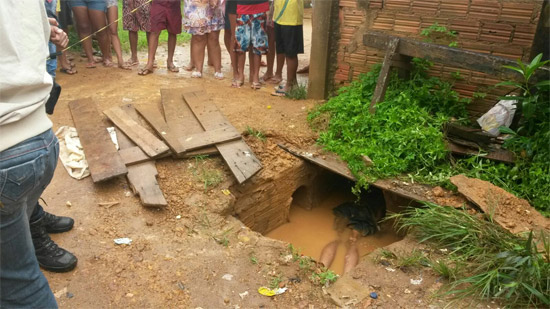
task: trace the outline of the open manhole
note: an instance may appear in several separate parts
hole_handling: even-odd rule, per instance
[[[291,244],[303,254],[310,256],[318,261],[324,260],[332,260],[329,269],[339,274],[343,273],[346,254],[352,254],[355,246],[359,258],[379,248],[401,240],[394,229],[391,222],[383,222],[376,227],[357,220],[349,220],[350,216],[357,219],[357,212],[369,211],[373,216],[379,217],[385,213],[387,209],[394,212],[392,200],[388,193],[373,187],[364,196],[362,206],[350,205],[358,199],[351,191],[354,182],[309,163],[302,162],[285,170],[275,177],[250,183],[237,189],[237,200],[235,204],[235,216],[252,229],[268,237],[284,241]],[[355,223],[355,228],[367,234],[374,228],[375,233],[366,236],[354,234],[348,223]],[[340,206],[340,210],[347,215],[337,217],[332,209],[347,202],[349,207]],[[355,215],[348,214],[355,210]],[[325,247],[322,260],[321,253]]]

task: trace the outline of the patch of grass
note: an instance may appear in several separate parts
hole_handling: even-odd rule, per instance
[[[303,100],[307,98],[307,86],[303,84],[298,84],[293,87],[288,92],[286,97],[291,99],[298,100]]]
[[[422,208],[409,209],[399,214],[390,215],[395,220],[400,230],[404,229],[412,233],[422,242],[427,242],[437,248],[447,248],[450,252],[446,261],[431,265],[435,271],[449,277],[452,281],[447,291],[442,294],[458,299],[473,299],[480,298],[489,300],[496,299],[503,300],[509,307],[542,306],[550,306],[550,244],[548,232],[542,230],[535,239],[533,231],[526,235],[514,235],[492,222],[470,215],[466,212],[449,207],[443,207],[427,202]],[[448,263],[459,263],[452,267]]]
[[[338,275],[331,270],[324,267],[312,273],[310,278],[312,282],[320,284],[322,286],[327,286],[334,282],[338,279],[339,275]]]
[[[266,140],[266,136],[265,135],[262,131],[258,130],[255,129],[247,125],[246,129],[246,133],[249,135],[257,138],[263,142],[267,141]]]
[[[288,244],[288,248],[293,257],[293,261],[298,261],[299,268],[302,275],[306,275],[312,283],[324,286],[327,286],[336,281],[339,276],[332,271],[323,266],[319,267],[317,263],[311,257],[302,255],[299,249],[295,248],[292,244]]]
[[[398,255],[397,258],[396,265],[401,268],[422,266],[427,264],[427,259],[425,255],[422,251],[415,249],[408,254],[404,255]]]
[[[213,239],[219,244],[225,246],[223,247],[228,247],[230,242],[228,236],[229,232],[233,229],[230,228],[222,233],[222,234],[217,236],[213,236]]]
[[[269,283],[269,288],[273,290],[279,288],[280,283],[284,281],[283,280],[282,276],[273,276]]]
[[[250,258],[250,261],[252,264],[257,265],[258,263],[258,259],[254,256],[256,255],[251,254],[249,260]]]
[[[204,155],[202,156],[197,156],[193,157],[195,162],[191,169],[193,174],[196,179],[204,184],[204,191],[207,192],[211,188],[215,187],[225,180],[224,175],[222,171],[207,166],[206,158],[209,156]]]

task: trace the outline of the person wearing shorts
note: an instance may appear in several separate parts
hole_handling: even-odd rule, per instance
[[[142,31],[146,32],[147,40],[149,41],[151,29],[150,14],[151,5],[148,0],[123,0],[123,29],[128,31],[130,44],[131,56],[130,60],[126,64],[130,66],[135,66],[139,64],[137,51],[138,39],[138,31]],[[131,11],[136,10],[135,13]]]
[[[275,34],[273,18],[274,8],[274,0],[269,0],[270,4],[270,9],[267,14],[266,33],[267,31],[269,49],[267,55],[267,69],[261,79],[261,82],[264,83],[268,82],[272,84],[277,84],[281,83],[282,79],[282,71],[284,64],[284,55],[281,57],[277,57],[277,64],[275,74],[273,71],[275,60],[276,53]]]
[[[245,53],[250,51],[250,79],[252,83],[251,87],[254,89],[260,89],[261,85],[259,76],[259,72],[262,54],[266,54],[268,50],[268,37],[265,28],[267,17],[267,11],[269,11],[269,2],[266,0],[237,0],[236,25],[234,37],[235,44],[234,49],[236,53],[238,72],[237,79],[232,86],[239,87],[244,83],[244,69],[246,57]]]
[[[87,68],[95,68],[95,63],[97,62],[93,56],[92,42],[91,37],[92,32],[98,31],[106,26],[106,5],[105,0],[70,0],[70,5],[77,23],[77,29],[81,39],[88,38],[81,43],[88,59]],[[113,65],[111,57],[109,38],[108,33],[104,31],[101,31],[96,34],[103,57],[103,65],[109,67]]]
[[[118,0],[105,0],[106,6],[106,11],[107,19],[109,26],[110,41],[112,46],[115,51],[117,58],[117,64],[119,68],[124,69],[130,69],[130,66],[124,63],[122,56],[121,44],[118,35]]]
[[[284,55],[287,67],[287,79],[284,86],[279,86],[273,95],[281,96],[285,96],[288,91],[297,84],[296,74],[298,66],[298,54],[304,53],[303,32],[303,9],[304,7],[303,0],[274,0],[274,16],[275,42],[277,55]]]
[[[224,32],[224,43],[228,53],[229,53],[230,57],[233,74],[233,84],[235,84],[237,80],[238,76],[236,75],[238,72],[236,55],[234,51],[234,47],[235,43],[232,38],[234,38],[233,33],[236,26],[236,16],[237,4],[236,0],[225,0],[225,10],[224,15],[225,25]]]
[[[138,75],[148,75],[154,71],[154,64],[155,56],[158,45],[159,35],[162,30],[167,30],[168,34],[168,47],[167,68],[169,72],[179,72],[173,61],[177,37],[177,35],[181,33],[182,27],[181,0],[153,0],[150,12],[151,32],[149,41],[148,52],[148,60],[147,64],[143,69],[139,71]]]

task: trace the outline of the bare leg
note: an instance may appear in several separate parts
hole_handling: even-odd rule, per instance
[[[137,51],[138,39],[138,32],[136,31],[129,31],[129,40],[130,44],[131,54],[130,64],[138,64],[139,62]],[[149,38],[148,34],[146,38]]]
[[[283,54],[277,54],[276,59],[277,57],[276,70],[274,77],[275,80],[279,81],[279,84],[282,80],[282,71],[284,66],[285,60],[285,55]]]
[[[346,252],[344,263],[344,274],[349,272],[350,271],[358,264],[359,258],[359,253],[357,248],[356,241],[359,236],[359,234],[356,230],[352,230],[352,234],[349,239],[348,244],[348,248]]]
[[[130,69],[124,62],[122,57],[122,53],[120,40],[118,36],[118,21],[117,23],[118,15],[118,10],[117,6],[113,6],[107,9],[107,15],[108,23],[110,24],[109,28],[109,32],[111,37],[111,42],[114,49],[117,57],[118,67],[124,69]]]
[[[148,61],[146,65],[138,74],[141,75],[146,75],[154,71],[153,64],[155,59],[155,55],[158,45],[158,41],[160,33],[161,32],[151,32],[150,35],[148,43]]]
[[[90,36],[92,32],[92,27],[91,22],[88,15],[88,9],[85,7],[74,7],[72,8],[74,15],[75,19],[77,22],[76,24],[80,39],[84,39],[86,37]],[[93,56],[92,42],[91,37],[82,42],[82,46],[88,60],[87,67],[95,67],[95,60]]]
[[[246,59],[246,53],[241,51],[236,51],[235,54],[236,54],[237,62],[237,75],[238,73],[236,80],[241,84],[245,83],[244,82],[245,77],[244,74],[244,70]]]
[[[215,32],[208,33],[207,36],[207,45],[209,56],[209,61],[211,61],[216,73],[221,73],[221,48],[219,42],[219,36],[220,32],[218,31],[213,31]]]
[[[250,78],[253,84],[253,88],[258,89],[257,85],[258,85],[260,81],[259,77],[259,73],[261,62],[261,55],[258,55],[253,52],[250,52],[252,55],[251,67],[252,66],[251,72],[251,76]]]
[[[207,35],[193,35],[192,38],[192,58],[194,62],[193,64],[195,68],[196,71],[202,74],[203,66],[204,64],[205,48],[207,44]]]
[[[263,76],[262,75],[262,80],[265,81],[271,80],[273,76],[273,68],[276,54],[275,41],[274,27],[266,27],[266,30],[268,38],[268,47],[269,45],[267,56],[266,54],[267,62],[267,69]]]
[[[284,89],[284,91],[289,91],[297,83],[296,74],[297,69],[298,65],[298,59],[297,55],[292,57],[286,56],[285,58],[287,65],[287,80]]]
[[[329,268],[331,265],[336,255],[337,249],[338,249],[339,241],[335,240],[329,243],[322,249],[320,259],[319,257],[319,262],[323,264],[325,267]]]
[[[188,71],[192,71],[195,67],[194,64],[193,47],[193,38],[190,42],[190,58],[189,63],[185,68],[184,66],[184,70]]]
[[[177,41],[177,34],[168,33],[168,50],[167,63],[167,67],[170,72],[179,72],[179,69],[174,65],[173,58]]]
[[[234,43],[232,40],[232,34],[231,29],[225,29],[224,32],[224,43],[227,50],[230,56],[231,66],[231,67],[233,71],[233,80],[235,80],[237,71],[236,66],[237,62],[236,60],[236,56],[234,50]]]
[[[96,34],[99,43],[100,49],[103,55],[103,64],[106,66],[112,66],[112,59],[110,45],[110,37],[106,31],[101,31]],[[106,16],[104,11],[96,10],[88,10],[88,12],[93,29],[96,31],[106,26]]]

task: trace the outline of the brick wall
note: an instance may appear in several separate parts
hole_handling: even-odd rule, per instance
[[[528,61],[542,5],[543,0],[339,0],[340,38],[338,43],[337,66],[334,76],[334,83],[336,87],[349,83],[361,73],[367,72],[373,64],[382,62],[384,51],[364,47],[362,43],[363,33],[374,30],[398,36],[422,39],[420,32],[436,22],[458,33],[457,40],[459,47],[473,51],[509,58],[515,60],[519,58]],[[483,100],[474,100],[469,109],[472,116],[478,116],[486,111],[508,90],[493,88],[498,81],[493,77],[482,73],[449,67],[445,67],[435,64],[430,73],[434,75],[449,78],[453,72],[460,71],[463,79],[455,83],[455,88],[461,95],[471,97],[474,92],[480,92],[488,94]]]

